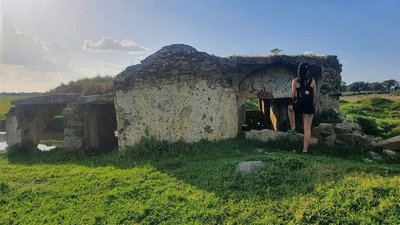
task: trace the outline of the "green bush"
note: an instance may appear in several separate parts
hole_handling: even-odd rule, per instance
[[[315,127],[319,126],[320,123],[328,123],[335,124],[343,122],[343,120],[344,119],[340,118],[340,115],[332,110],[333,111],[322,111],[321,114],[317,115],[315,115],[313,122],[313,127]]]
[[[380,136],[382,135],[382,131],[378,128],[378,125],[374,119],[361,116],[356,116],[354,119],[356,123],[357,123],[361,126],[364,133],[370,135],[376,136]]]
[[[246,110],[260,110],[259,107],[259,99],[247,99],[246,104]]]

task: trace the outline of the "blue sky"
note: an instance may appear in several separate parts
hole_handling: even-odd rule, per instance
[[[337,55],[343,65],[342,78],[347,84],[357,81],[382,81],[388,79],[400,80],[400,0],[354,0],[350,1],[316,0],[246,0],[71,0],[2,0],[0,8],[2,21],[1,32],[0,91],[46,91],[60,84],[81,78],[99,75],[115,75],[130,65],[139,63],[143,59],[166,45],[180,43],[191,45],[198,50],[223,57],[233,55],[268,55],[271,49],[278,48],[283,50],[282,54],[296,55],[308,52],[317,55]]]

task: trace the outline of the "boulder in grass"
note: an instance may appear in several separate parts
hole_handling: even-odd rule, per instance
[[[383,153],[388,157],[393,160],[398,160],[399,158],[399,154],[398,154],[394,151],[386,149],[382,151],[384,152]]]
[[[247,175],[252,174],[256,172],[265,166],[263,162],[261,161],[248,161],[244,162],[241,162],[236,168],[235,172],[238,174],[243,175]]]
[[[381,156],[375,152],[371,151],[368,152],[370,156],[372,159],[372,160],[379,161],[383,161],[383,160],[382,156]]]
[[[386,149],[394,151],[400,151],[400,135],[398,136],[397,136],[381,141],[377,143],[373,144],[373,146],[377,148]]]

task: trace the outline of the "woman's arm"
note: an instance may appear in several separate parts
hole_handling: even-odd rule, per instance
[[[296,80],[295,78],[293,81],[292,79],[292,88],[291,86],[292,91],[291,96],[293,105],[295,101],[296,86],[295,84]]]
[[[315,80],[313,78],[312,83],[311,85],[313,89],[313,104],[315,108],[316,105],[317,97],[316,84]]]

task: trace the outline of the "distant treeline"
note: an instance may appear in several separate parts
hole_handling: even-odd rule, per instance
[[[0,95],[5,95],[20,96],[30,96],[28,97],[40,95],[44,94],[41,92],[0,92]]]
[[[342,81],[341,86],[341,91],[344,92],[357,92],[368,91],[381,92],[400,91],[400,82],[393,79],[389,79],[382,82],[368,82],[360,81],[354,82],[348,85],[347,86],[346,82]]]

